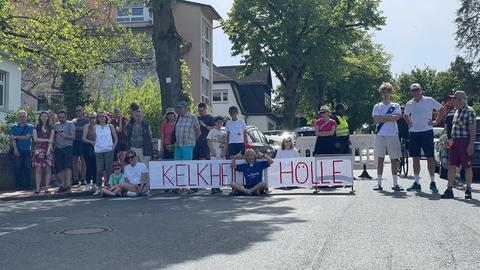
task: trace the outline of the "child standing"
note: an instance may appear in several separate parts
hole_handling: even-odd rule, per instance
[[[225,127],[227,134],[228,151],[227,158],[231,158],[241,152],[242,156],[245,152],[245,144],[248,142],[246,130],[246,124],[242,119],[238,119],[238,108],[234,106],[229,107],[229,112],[231,119],[226,122]]]
[[[267,190],[267,183],[263,181],[263,170],[271,165],[273,161],[270,157],[262,153],[257,154],[254,150],[248,148],[245,152],[245,159],[246,163],[236,165],[236,160],[241,157],[240,153],[234,156],[231,162],[231,168],[237,171],[243,172],[243,175],[245,179],[245,185],[240,184],[242,183],[233,182],[230,184],[233,189],[235,189],[234,195],[241,193],[254,196],[263,195]],[[258,161],[257,158],[264,158],[267,160],[262,160]]]
[[[225,147],[227,139],[227,133],[224,131],[222,131],[224,120],[220,115],[215,118],[215,128],[210,130],[207,136],[208,144],[210,151],[210,160],[220,160],[225,159],[225,153],[226,155]],[[221,193],[220,188],[212,188],[211,191],[212,194]]]

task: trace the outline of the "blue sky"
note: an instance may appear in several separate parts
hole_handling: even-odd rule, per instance
[[[393,56],[392,63],[392,75],[410,71],[416,67],[431,67],[439,71],[446,70],[457,53],[454,36],[455,30],[455,14],[460,2],[456,0],[384,0],[380,7],[387,19],[386,24],[381,31],[374,33],[374,41],[383,45],[385,51]],[[234,65],[239,63],[240,57],[231,57],[230,52],[231,44],[221,28],[214,29],[213,44],[213,60],[216,65]],[[192,0],[213,6],[225,20],[231,7],[233,0]]]

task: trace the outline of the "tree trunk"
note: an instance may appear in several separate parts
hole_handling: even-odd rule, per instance
[[[319,74],[314,76],[314,80],[313,83],[315,91],[316,108],[317,112],[319,110],[321,106],[325,104],[325,91],[327,79],[326,78],[323,74]]]
[[[152,38],[155,52],[156,68],[160,84],[162,103],[162,111],[169,107],[173,107],[179,100],[183,99],[182,90],[181,64],[180,59],[180,47],[181,39],[176,29],[172,10],[176,0],[164,0],[162,1],[151,1],[152,5],[153,21],[154,21]]]
[[[293,130],[296,126],[296,112],[298,104],[299,98],[298,93],[297,95],[298,82],[300,75],[301,71],[297,69],[287,75],[285,79],[285,83],[284,110],[284,115],[283,128]]]

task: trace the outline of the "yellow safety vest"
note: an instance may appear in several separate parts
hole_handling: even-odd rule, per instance
[[[339,121],[340,123],[337,125],[336,130],[336,136],[338,137],[349,136],[349,127],[347,121],[343,117],[339,115],[335,115]]]

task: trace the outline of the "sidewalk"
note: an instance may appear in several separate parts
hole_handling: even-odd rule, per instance
[[[46,195],[42,192],[38,195],[34,195],[34,190],[22,191],[0,191],[0,201],[5,201],[28,200],[42,200],[59,199],[76,197],[89,196],[93,194],[93,191],[83,191],[84,186],[75,185],[71,187],[71,194],[63,193],[56,193],[57,187],[48,189],[51,193]]]

